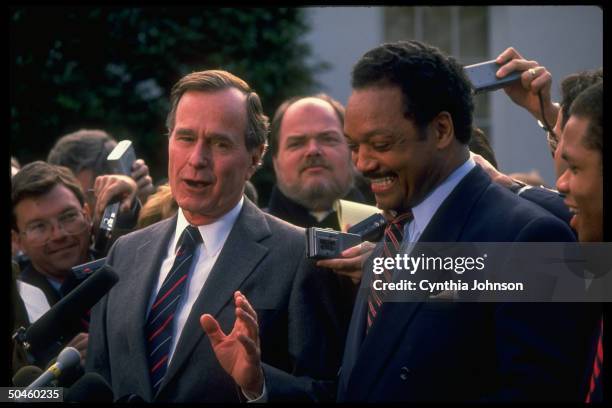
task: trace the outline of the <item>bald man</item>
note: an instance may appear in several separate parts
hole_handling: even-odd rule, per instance
[[[355,172],[343,131],[344,117],[344,106],[324,93],[313,96],[292,98],[286,101],[277,109],[272,124],[270,143],[277,183],[272,192],[268,208],[269,213],[301,227],[327,227],[340,230],[338,218],[333,208],[335,201],[344,198],[359,202],[363,201],[363,197],[359,191],[353,187]]]

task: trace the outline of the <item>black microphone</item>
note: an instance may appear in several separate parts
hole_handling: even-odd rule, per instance
[[[71,292],[75,288],[82,283],[85,279],[89,278],[92,274],[104,265],[106,261],[106,258],[102,258],[75,266],[71,268],[71,272],[65,277],[60,288],[63,297]]]
[[[113,286],[119,280],[113,268],[108,265],[104,265],[57,303],[26,330],[14,336],[38,362],[46,362],[61,349],[62,345],[71,339],[82,330],[81,319]]]
[[[106,402],[113,402],[114,396],[111,388],[107,381],[99,374],[93,372],[89,372],[85,374],[69,388],[65,391],[64,400],[66,402],[91,402],[95,403]]]
[[[58,379],[64,371],[77,365],[80,364],[81,357],[79,351],[73,347],[65,347],[57,357],[56,362],[52,365],[41,375],[28,386],[27,389],[34,389],[47,386],[54,380]]]
[[[36,380],[43,372],[39,367],[33,366],[24,366],[18,370],[12,378],[12,382],[13,386],[18,387],[26,387]]]

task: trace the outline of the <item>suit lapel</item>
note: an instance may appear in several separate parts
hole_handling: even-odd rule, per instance
[[[121,312],[127,315],[127,321],[131,323],[128,328],[128,341],[129,347],[128,354],[131,358],[135,374],[140,372],[137,376],[142,394],[138,395],[151,397],[152,388],[151,388],[147,356],[146,333],[145,328],[147,308],[151,293],[158,279],[161,265],[167,251],[168,244],[176,225],[176,216],[157,225],[158,229],[151,230],[150,237],[160,237],[160,239],[144,241],[137,249],[134,255],[135,269],[121,278],[127,280],[125,287],[127,291],[122,294],[128,302]],[[132,302],[132,299],[139,299],[139,302]]]
[[[365,401],[373,385],[380,377],[380,373],[385,369],[388,360],[396,349],[415,314],[420,308],[423,302],[387,302],[382,305],[374,322],[357,353],[352,370],[347,374],[351,377],[346,381],[350,400],[358,400]],[[457,186],[443,202],[420,237],[419,242],[454,242],[459,241],[470,213],[471,208],[491,182],[489,178],[480,167],[476,165],[461,181]],[[348,335],[357,335],[357,326],[353,327],[360,320],[365,321],[365,316],[367,304],[367,293],[364,293],[355,304],[354,313],[360,313],[361,317],[352,316],[351,327]],[[347,348],[345,352],[356,351],[347,340]],[[420,253],[418,243],[412,250]],[[371,281],[371,268],[367,271]]]
[[[339,401],[343,401],[347,399],[346,390],[347,392],[348,382],[357,360],[360,355],[360,349],[363,344],[366,335],[367,313],[369,289],[373,279],[373,273],[368,272],[362,279],[354,305],[345,344],[340,376],[339,382],[338,397]],[[364,265],[364,271],[372,271],[373,258],[382,256],[383,247],[379,243]]]
[[[204,332],[199,323],[200,315],[208,313],[216,317],[223,308],[232,302],[234,292],[239,289],[242,283],[252,272],[268,251],[267,247],[258,242],[270,234],[270,230],[264,215],[255,205],[245,199],[241,212],[226,241],[212,270],[192,308],[187,319],[165,377],[160,387],[159,392],[167,385],[188,360],[197,343],[204,337]]]
[[[460,182],[440,206],[420,237],[419,242],[457,242],[461,240],[461,234],[467,227],[467,221],[470,215],[471,209],[487,187],[492,182],[486,174],[479,166],[475,166]]]

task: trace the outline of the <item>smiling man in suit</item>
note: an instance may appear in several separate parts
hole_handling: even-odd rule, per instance
[[[353,90],[347,105],[344,129],[355,166],[369,179],[379,207],[391,217],[385,236],[364,266],[362,285],[353,308],[338,385],[337,397],[340,402],[455,401],[583,401],[586,393],[588,356],[597,317],[579,305],[557,303],[385,302],[384,294],[373,290],[373,259],[380,256],[394,257],[392,251],[408,253],[411,247],[433,242],[495,242],[572,241],[574,236],[566,224],[546,211],[497,185],[470,158],[468,144],[471,135],[473,105],[470,85],[460,65],[438,49],[416,41],[400,41],[379,46],[367,52],[355,65],[352,75]],[[257,320],[252,318],[243,333],[250,341],[242,340],[246,363],[230,372],[238,384],[258,384],[263,376],[270,401],[276,398],[275,380],[263,369],[258,371]],[[392,272],[378,277],[397,281],[403,276]],[[227,353],[217,351],[219,359],[225,361]]]
[[[167,125],[169,132],[169,184],[179,208],[177,216],[120,238],[111,250],[107,260],[118,272],[120,281],[95,309],[92,318],[96,323],[90,342],[88,368],[101,374],[110,382],[117,400],[133,393],[152,402],[237,402],[244,398],[256,399],[258,395],[242,394],[215,359],[210,340],[200,326],[200,316],[205,315],[226,333],[243,325],[246,317],[240,314],[243,295],[247,295],[259,320],[262,361],[278,370],[298,376],[307,375],[319,378],[332,378],[336,375],[341,355],[342,324],[332,297],[336,281],[330,271],[318,270],[306,259],[303,230],[262,212],[243,195],[245,183],[256,170],[264,153],[268,123],[257,94],[242,80],[226,71],[193,72],[183,78],[173,87]]]
[[[424,242],[493,242],[572,241],[573,235],[565,223],[533,204],[522,200],[494,183],[470,157],[468,148],[473,108],[471,88],[460,65],[434,47],[415,41],[384,44],[369,51],[355,64],[352,75],[353,92],[347,104],[345,130],[357,169],[369,178],[379,207],[397,214],[399,234],[394,237],[408,247]],[[371,290],[361,291],[354,307],[346,343],[338,394],[341,401],[582,401],[587,387],[585,374],[591,333],[596,321],[596,315],[579,306],[567,304],[525,303],[484,303],[384,302],[377,307]],[[373,279],[371,264],[365,268],[364,283],[370,285]],[[383,243],[372,257],[382,255]]]

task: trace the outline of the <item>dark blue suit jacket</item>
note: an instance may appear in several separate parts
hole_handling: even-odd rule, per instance
[[[519,196],[525,199],[533,202],[537,204],[541,207],[547,210],[565,222],[569,225],[571,219],[573,214],[569,210],[569,209],[564,203],[562,195],[556,191],[541,187],[531,187],[520,192]]]
[[[528,401],[585,400],[588,355],[597,318],[590,305],[551,303],[493,303],[425,302],[383,303],[366,338],[365,331],[367,291],[360,290],[353,312],[346,343],[338,390],[338,401],[442,401],[523,400]],[[546,211],[493,183],[480,167],[475,166],[442,204],[421,236],[420,242],[497,242],[572,241],[575,237],[566,224]],[[364,275],[365,284],[371,281],[371,276]]]

